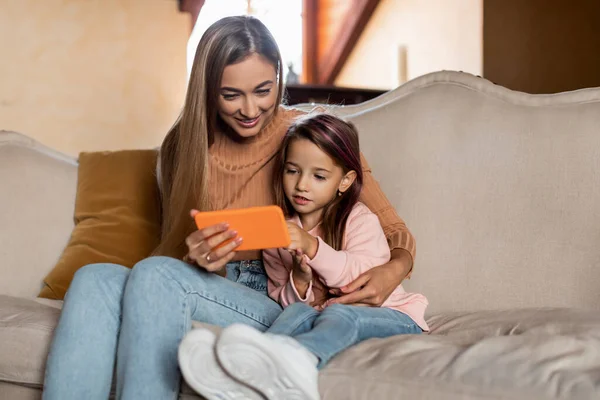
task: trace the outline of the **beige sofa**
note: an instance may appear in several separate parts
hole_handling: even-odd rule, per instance
[[[363,150],[384,190],[418,240],[418,258],[413,279],[405,283],[408,290],[424,292],[430,300],[428,319],[432,334],[367,341],[339,355],[321,374],[320,388],[325,399],[600,399],[600,88],[561,94],[534,96],[510,91],[475,76],[453,72],[440,72],[419,78],[374,100],[356,106],[334,107],[333,111],[354,121],[360,129]],[[47,350],[62,303],[35,298],[44,276],[53,267],[72,230],[77,162],[17,133],[0,132],[0,399],[40,399]],[[196,398],[185,385],[181,398]]]

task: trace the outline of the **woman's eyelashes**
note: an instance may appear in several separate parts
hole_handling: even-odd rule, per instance
[[[260,96],[263,97],[269,95],[271,91],[270,87],[269,89],[261,89],[256,91],[255,93]]]
[[[239,94],[222,94],[223,99],[229,101],[236,99],[239,97]]]
[[[223,99],[227,101],[231,101],[235,100],[240,97],[240,93],[223,93],[221,94],[223,98]],[[267,89],[263,89],[257,90],[253,93],[258,96],[261,97],[265,97],[269,95],[271,93],[271,89]]]

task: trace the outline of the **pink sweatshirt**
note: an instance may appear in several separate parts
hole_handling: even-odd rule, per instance
[[[269,279],[268,284],[269,296],[285,307],[295,302],[302,302],[309,305],[317,299],[325,298],[329,288],[340,288],[350,283],[367,270],[386,263],[390,260],[390,250],[378,217],[360,202],[355,205],[348,218],[344,237],[343,250],[337,251],[323,241],[320,236],[319,225],[308,232],[318,238],[319,243],[316,255],[309,263],[315,277],[311,282],[304,298],[300,297],[292,279],[292,270],[293,262],[291,254],[285,249],[270,249],[263,251],[263,262]],[[395,309],[408,315],[425,331],[429,330],[424,318],[425,310],[428,304],[427,300],[422,294],[407,293],[400,284],[381,306]],[[300,220],[297,216],[291,220],[302,227]]]

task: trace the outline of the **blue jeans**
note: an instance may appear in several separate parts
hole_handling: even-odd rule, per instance
[[[382,338],[402,334],[415,334],[422,333],[422,329],[407,315],[393,309],[377,307],[364,307],[334,304],[326,308],[321,312],[303,303],[294,303],[285,309],[266,332],[270,333],[291,336],[320,359],[317,368],[322,369],[332,357],[353,345],[371,338]]]
[[[192,320],[223,326],[235,323],[244,323],[263,331],[267,329],[282,311],[281,306],[267,296],[267,279],[260,261],[233,262],[227,265],[227,279],[172,258],[164,257],[152,257],[140,262],[132,269],[112,264],[95,264],[84,267],[76,273],[66,296],[59,323],[55,331],[47,363],[43,398],[47,400],[66,400],[70,399],[105,400],[109,397],[115,366],[117,399],[177,399],[180,386],[177,351],[181,339],[191,328]]]

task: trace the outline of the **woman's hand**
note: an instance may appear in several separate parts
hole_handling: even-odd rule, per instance
[[[288,233],[289,231],[291,242],[289,246],[288,245],[288,250],[291,251],[300,250],[311,259],[314,258],[318,249],[318,240],[293,222],[287,221]]]
[[[294,251],[290,251],[292,255],[293,261],[292,273],[293,283],[297,290],[300,297],[304,298],[311,282],[313,277],[312,268],[308,264],[308,259],[306,255],[300,250],[296,250]]]
[[[331,289],[330,293],[338,297],[329,299],[325,305],[326,306],[337,303],[359,306],[373,306],[378,307],[382,305],[396,288],[408,274],[412,267],[412,259],[409,253],[405,250],[397,249],[392,252],[392,259],[386,264],[371,269],[365,272],[352,282],[344,287],[337,289]]]
[[[222,243],[236,237],[238,232],[229,230],[227,224],[223,223],[195,231],[186,238],[186,244],[188,248],[188,253],[184,258],[185,261],[193,263],[211,272],[220,272],[228,262],[232,260],[235,255],[235,250],[242,242],[243,238],[236,238],[230,243],[222,247],[217,249]],[[191,210],[190,214],[193,219],[199,211],[196,210]]]

